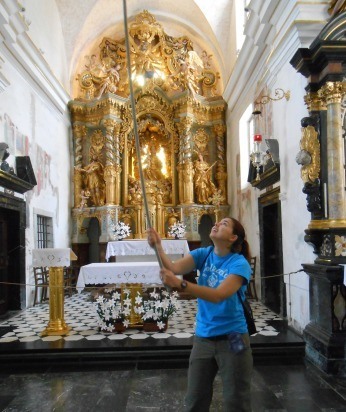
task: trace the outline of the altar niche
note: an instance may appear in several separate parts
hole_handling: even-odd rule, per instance
[[[84,52],[76,72],[78,87],[75,91],[75,99],[69,103],[73,128],[74,172],[73,244],[78,245],[89,242],[83,227],[83,220],[95,217],[100,223],[101,233],[99,241],[104,244],[113,239],[112,226],[120,221],[125,221],[131,228],[131,237],[135,239],[146,238],[147,221],[165,238],[173,218],[186,224],[186,238],[190,241],[200,241],[199,226],[202,216],[207,215],[214,221],[228,215],[227,190],[225,103],[219,92],[217,62],[213,62],[210,53],[195,48],[188,36],[174,37],[166,34],[163,28],[149,12],[145,11],[131,19],[130,30],[131,58],[137,119],[136,120],[140,143],[140,154],[136,153],[132,112],[130,104],[126,62],[124,51],[124,39],[104,38],[92,43],[100,48],[91,46],[89,64],[85,64]],[[141,158],[149,209],[149,217],[144,210],[142,188],[139,180],[138,157]]]

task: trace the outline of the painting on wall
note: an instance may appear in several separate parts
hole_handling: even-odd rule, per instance
[[[6,160],[9,165],[14,168],[15,166],[15,156],[27,156],[28,154],[29,141],[28,136],[19,131],[18,127],[14,124],[8,114],[5,113],[3,116],[0,116],[1,121],[0,126],[0,142],[4,142],[8,144],[9,148],[10,156]]]

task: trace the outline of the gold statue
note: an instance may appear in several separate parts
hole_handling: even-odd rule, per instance
[[[167,222],[168,228],[172,226],[179,221],[179,214],[172,208],[171,207],[167,216]]]
[[[141,204],[143,200],[142,190],[141,187],[140,182],[131,176],[129,176],[128,179],[129,186],[128,193],[128,202],[131,204]]]
[[[84,209],[82,208],[87,207],[88,200],[90,196],[90,192],[87,190],[82,190],[80,194],[80,198],[81,200],[79,206],[79,208]]]
[[[161,161],[158,157],[156,153],[157,153],[156,146],[153,142],[149,146],[149,151],[147,155],[146,162],[146,168],[144,169],[144,173],[145,177],[147,180],[156,181],[162,180],[165,178],[162,172],[162,166],[163,166]]]
[[[198,158],[194,163],[195,167],[195,173],[194,180],[197,199],[197,203],[202,204],[209,204],[209,199],[216,190],[216,188],[212,180],[211,169],[216,163],[216,162],[211,166],[204,160],[203,155],[199,153]]]
[[[116,93],[118,84],[120,79],[119,73],[120,65],[116,65],[113,59],[109,57],[102,58],[102,64],[100,68],[100,74],[96,75],[92,72],[92,78],[94,83],[98,89],[98,94],[94,97],[98,99],[106,92]]]
[[[313,126],[302,127],[302,135],[300,143],[300,150],[296,157],[296,162],[303,167],[301,167],[301,178],[304,183],[314,183],[317,178],[318,180],[320,173],[320,144],[318,140],[318,134]]]
[[[97,206],[103,206],[105,203],[105,191],[104,170],[103,165],[99,162],[96,154],[92,154],[92,162],[83,168],[76,169],[85,173],[85,185],[87,190],[90,194],[90,198],[92,205]]]

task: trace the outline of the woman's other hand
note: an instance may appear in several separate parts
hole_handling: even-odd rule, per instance
[[[171,271],[165,268],[162,268],[160,271],[160,276],[164,285],[169,287],[172,288],[180,288],[181,280]]]

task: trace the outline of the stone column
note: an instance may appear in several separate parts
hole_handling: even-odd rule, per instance
[[[82,168],[83,164],[82,152],[83,142],[83,138],[85,138],[87,133],[87,128],[83,125],[76,124],[73,126],[74,148],[74,164],[75,168],[74,173],[74,208],[79,207],[81,200],[81,193],[83,185],[82,184],[82,173],[77,169]]]
[[[328,175],[328,219],[335,222],[335,226],[346,227],[346,203],[345,180],[345,171],[343,163],[344,151],[342,134],[341,111],[341,100],[346,91],[346,83],[340,82],[327,82],[319,91],[319,95],[325,99],[327,107],[327,153]]]

